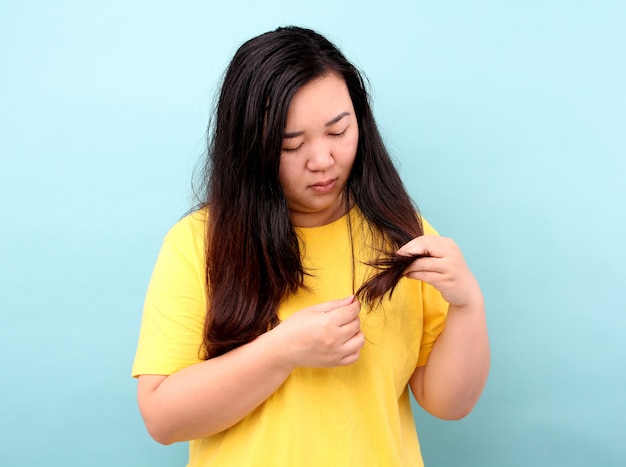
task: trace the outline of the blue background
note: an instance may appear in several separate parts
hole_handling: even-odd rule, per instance
[[[249,37],[287,23],[312,27],[329,36],[370,77],[378,122],[410,190],[427,218],[445,235],[457,239],[486,294],[493,356],[492,371],[483,397],[470,417],[458,422],[442,422],[418,410],[416,416],[426,462],[429,466],[626,466],[625,275],[626,37],[626,1],[334,1],[261,3],[181,1],[5,1],[0,2],[0,353],[0,466],[183,466],[186,458],[186,445],[162,447],[147,436],[135,404],[135,381],[130,378],[145,289],[164,233],[191,205],[190,176],[204,149],[204,134],[218,80],[237,46]]]

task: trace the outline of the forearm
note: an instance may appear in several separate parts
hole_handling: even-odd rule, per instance
[[[281,345],[276,342],[276,334],[271,331],[251,342],[219,357],[193,365],[162,379],[151,380],[158,385],[153,385],[149,379],[142,387],[141,380],[138,392],[140,407],[146,426],[152,437],[163,444],[199,438],[222,431],[238,422],[267,399],[289,376],[291,369],[280,356]]]
[[[450,304],[445,328],[433,347],[426,366],[417,369],[411,380],[411,387],[417,400],[424,409],[435,416],[446,419],[459,419],[468,414],[477,402],[485,384],[489,372],[490,356],[486,322],[483,301],[481,296],[472,306],[460,308]]]

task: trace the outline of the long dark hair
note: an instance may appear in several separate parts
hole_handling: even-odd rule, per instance
[[[305,271],[302,265],[297,235],[290,221],[288,206],[278,176],[282,141],[289,105],[296,92],[304,85],[331,72],[341,75],[347,84],[359,125],[359,139],[356,158],[346,189],[346,200],[360,209],[370,226],[379,236],[390,252],[422,233],[421,218],[407,193],[383,143],[372,114],[364,81],[358,70],[325,38],[312,30],[295,27],[283,27],[250,39],[239,48],[226,71],[209,132],[208,158],[203,173],[204,192],[201,206],[209,211],[206,240],[206,278],[208,295],[202,358],[218,356],[257,337],[278,324],[277,309],[282,298],[304,286]],[[396,285],[399,266],[389,269],[385,261],[395,262],[393,252],[381,256],[382,275],[363,285],[356,294],[366,301],[376,301]]]

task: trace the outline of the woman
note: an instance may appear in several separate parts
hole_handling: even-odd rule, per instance
[[[423,466],[409,400],[409,389],[423,408],[437,417],[454,420],[467,415],[477,401],[488,375],[489,355],[483,300],[479,286],[452,240],[440,237],[420,217],[405,190],[378,133],[361,75],[330,42],[312,30],[284,27],[249,40],[236,53],[225,75],[212,127],[205,176],[206,195],[202,207],[178,222],[166,236],[149,286],[133,373],[138,379],[138,404],[150,435],[163,444],[191,439],[189,465],[286,466]]]

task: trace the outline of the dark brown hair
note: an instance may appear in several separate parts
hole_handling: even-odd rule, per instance
[[[217,356],[252,340],[278,324],[277,310],[282,297],[304,286],[305,271],[302,265],[298,239],[290,220],[288,206],[278,177],[282,140],[289,105],[296,92],[304,85],[331,72],[339,74],[346,82],[354,107],[359,127],[359,139],[356,158],[346,189],[345,206],[357,205],[368,223],[391,253],[382,253],[378,264],[383,273],[362,286],[357,293],[362,300],[377,301],[388,291],[392,291],[404,268],[392,254],[402,245],[423,232],[418,212],[407,193],[384,145],[373,117],[363,77],[334,45],[313,30],[286,26],[253,38],[239,48],[226,71],[209,133],[208,156],[202,179],[204,190],[201,206],[209,210],[206,244],[207,286],[208,296],[203,347],[203,359]]]

